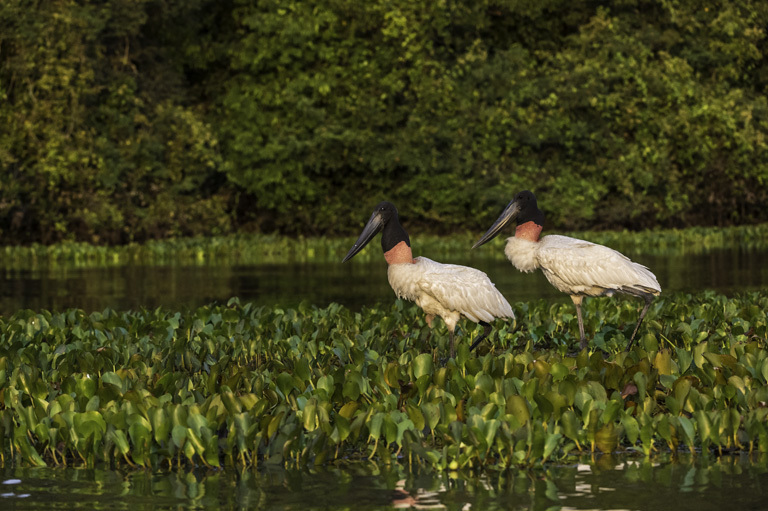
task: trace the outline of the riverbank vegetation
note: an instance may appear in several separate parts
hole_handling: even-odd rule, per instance
[[[0,266],[5,268],[28,269],[63,266],[80,268],[148,264],[222,265],[297,262],[339,262],[353,244],[355,238],[313,238],[252,234],[223,236],[179,238],[115,246],[98,245],[87,243],[67,242],[50,245],[8,246],[0,248]],[[616,231],[565,233],[614,248],[628,255],[696,254],[716,250],[763,250],[768,248],[768,224],[725,227],[697,227],[682,229],[660,229],[638,232]],[[485,258],[505,258],[503,251],[506,236],[500,236],[481,250],[470,251],[470,247],[481,236],[479,231],[475,233],[465,232],[448,236],[420,235],[413,237],[412,244],[415,254],[433,257],[465,257],[469,254],[481,254]],[[358,255],[358,259],[380,258],[378,244],[373,244]]]
[[[419,464],[439,469],[533,466],[579,453],[629,451],[644,455],[660,452],[715,453],[768,450],[768,294],[760,292],[728,297],[709,293],[663,296],[654,302],[634,349],[623,351],[637,315],[633,302],[598,298],[586,302],[586,328],[594,350],[573,352],[578,339],[576,320],[569,304],[515,303],[516,322],[496,322],[493,338],[468,354],[468,338],[476,334],[473,323],[465,323],[456,359],[441,362],[448,349],[444,324],[430,331],[418,307],[401,302],[354,312],[336,304],[322,309],[305,304],[294,309],[258,307],[237,300],[184,311],[157,310],[84,312],[22,311],[0,320],[0,454],[7,461],[36,465],[102,464],[155,467],[166,465],[253,466],[275,463],[301,466],[364,458]]]
[[[551,226],[564,230],[609,229],[751,224],[768,221],[768,62],[765,58],[768,3],[751,0],[726,0],[708,8],[695,1],[628,0],[620,3],[547,0],[536,2],[435,2],[424,0],[281,2],[132,0],[42,2],[33,9],[22,0],[0,2],[0,170],[0,243],[9,245],[77,241],[112,245],[173,237],[251,232],[309,236],[352,235],[372,205],[386,198],[396,203],[409,227],[438,235],[459,230],[484,231],[515,192],[528,187],[540,197]]]

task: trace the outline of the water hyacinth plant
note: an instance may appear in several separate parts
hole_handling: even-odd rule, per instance
[[[150,467],[166,465],[255,466],[274,463],[293,466],[362,458],[388,463],[398,460],[439,469],[535,466],[578,453],[632,451],[647,455],[657,452],[768,451],[768,319],[768,292],[759,292],[730,297],[709,293],[663,296],[654,304],[633,350],[624,352],[636,315],[634,303],[597,298],[586,303],[587,332],[593,339],[592,351],[573,352],[579,341],[576,320],[567,304],[515,303],[516,323],[497,322],[498,340],[469,355],[467,342],[459,342],[458,356],[441,366],[433,355],[447,353],[447,332],[441,323],[431,332],[417,306],[401,303],[354,312],[335,304],[323,309],[304,304],[294,309],[258,307],[236,300],[186,311],[146,310],[129,312],[68,310],[62,313],[23,311],[0,320],[0,453],[4,460],[33,465],[105,464]]]

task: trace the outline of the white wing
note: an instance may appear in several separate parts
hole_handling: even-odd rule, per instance
[[[470,267],[448,264],[441,264],[424,257],[418,257],[414,266],[418,265],[420,270],[416,283],[422,292],[430,295],[442,305],[445,309],[457,311],[472,321],[476,322],[480,321],[491,322],[496,318],[515,318],[510,305],[484,272]]]
[[[658,294],[661,289],[654,274],[645,266],[635,263],[619,252],[604,246],[564,236],[550,235],[542,238],[537,253],[538,262],[550,282],[561,291],[571,294],[582,294],[594,296],[619,292],[637,295]]]

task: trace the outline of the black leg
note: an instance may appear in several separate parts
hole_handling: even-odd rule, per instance
[[[638,322],[633,332],[630,340],[626,349],[626,351],[629,351],[633,345],[634,339],[645,316],[648,310],[650,305],[653,298],[652,295],[649,294],[644,296],[645,304],[640,314]]]
[[[484,327],[484,332],[478,336],[470,347],[470,352],[474,350],[480,342],[482,342],[491,332],[491,325],[483,321],[481,321],[478,323]]]

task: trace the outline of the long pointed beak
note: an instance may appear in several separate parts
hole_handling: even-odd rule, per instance
[[[488,230],[481,239],[476,242],[472,247],[472,249],[476,248],[486,243],[498,235],[504,226],[516,218],[520,208],[518,204],[514,201],[511,201],[507,206],[495,222]]]
[[[365,247],[371,240],[374,236],[380,232],[384,225],[383,219],[380,213],[374,212],[358,238],[354,245],[349,251],[342,261],[344,263],[353,257]]]

